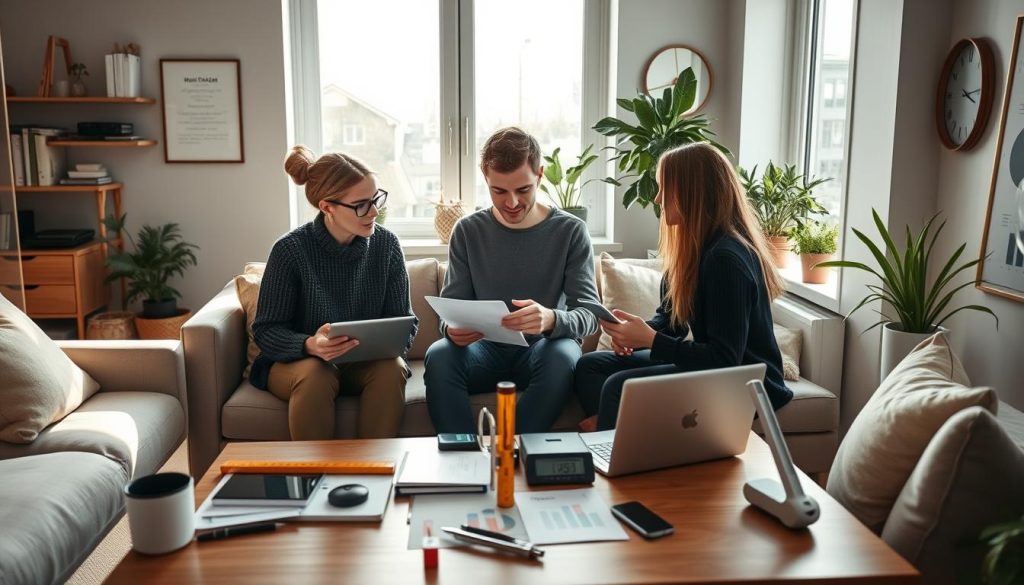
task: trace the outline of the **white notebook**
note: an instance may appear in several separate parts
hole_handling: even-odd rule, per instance
[[[491,459],[489,454],[481,451],[465,452],[438,452],[431,453],[411,453],[406,457],[399,474],[395,489],[397,495],[486,492],[491,482]]]

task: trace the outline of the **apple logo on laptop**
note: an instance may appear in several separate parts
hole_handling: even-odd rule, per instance
[[[697,426],[698,424],[697,418],[699,413],[695,408],[691,413],[687,414],[682,417],[682,428],[692,428]]]

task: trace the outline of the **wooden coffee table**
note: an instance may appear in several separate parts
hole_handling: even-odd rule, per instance
[[[599,475],[593,486],[609,504],[638,499],[675,526],[674,535],[648,542],[629,530],[630,541],[545,546],[546,555],[538,562],[476,548],[441,549],[438,569],[425,570],[420,550],[407,550],[409,498],[393,498],[381,523],[290,522],[276,531],[192,544],[174,553],[150,558],[130,551],[110,577],[107,583],[237,583],[252,584],[357,583],[464,583],[476,585],[494,583],[554,584],[579,583],[919,583],[916,570],[801,472],[804,487],[821,505],[821,519],[808,530],[792,532],[746,504],[741,491],[746,479],[777,476],[767,444],[751,432],[746,453],[739,457],[607,480]],[[403,452],[435,451],[434,437],[407,439],[307,442],[230,443],[195,487],[198,505],[218,482],[220,462],[230,459],[344,459],[401,458]],[[520,469],[516,489],[529,490]]]

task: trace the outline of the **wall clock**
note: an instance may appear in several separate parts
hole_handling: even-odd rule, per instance
[[[993,54],[988,42],[981,38],[969,38],[961,40],[955,44],[944,63],[938,83],[935,115],[938,133],[944,146],[952,150],[967,150],[976,145],[984,131],[992,106],[994,87],[994,63]]]

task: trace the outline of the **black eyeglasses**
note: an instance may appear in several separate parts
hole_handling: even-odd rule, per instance
[[[371,206],[379,210],[385,207],[388,194],[385,190],[379,189],[371,199],[363,201],[357,204],[350,204],[339,201],[328,199],[325,200],[329,203],[345,207],[353,210],[357,217],[363,217],[368,214]]]

